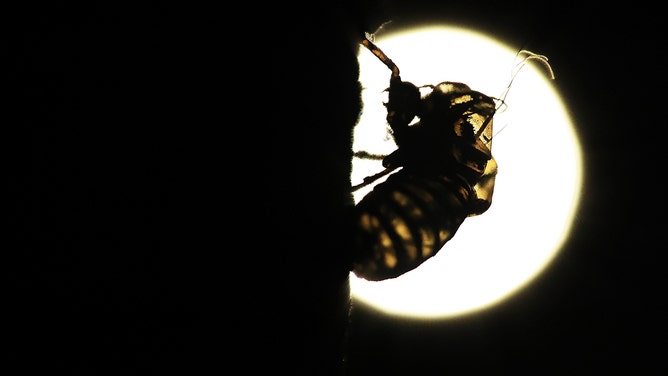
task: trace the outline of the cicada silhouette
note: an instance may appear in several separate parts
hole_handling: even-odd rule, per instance
[[[362,45],[379,58],[391,70],[386,119],[398,149],[382,159],[384,170],[377,174],[364,178],[364,182],[353,187],[353,191],[370,184],[381,177],[390,174],[385,181],[375,186],[355,207],[355,248],[358,252],[351,269],[358,277],[375,281],[394,278],[414,269],[433,256],[452,238],[466,218],[485,213],[491,205],[498,166],[491,152],[494,115],[503,104],[503,100],[494,98],[472,89],[464,83],[447,81],[434,85],[417,86],[401,79],[399,69],[390,58],[365,36]],[[548,60],[542,56],[533,54],[533,58]]]

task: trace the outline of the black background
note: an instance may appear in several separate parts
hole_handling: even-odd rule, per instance
[[[362,374],[601,373],[627,369],[639,373],[665,373],[665,282],[661,256],[664,197],[661,187],[666,70],[659,11],[637,1],[625,8],[607,4],[584,8],[582,3],[551,4],[388,2],[289,5],[259,13],[271,16],[252,37],[247,29],[229,36],[217,14],[207,9],[169,4],[133,6],[52,6],[3,12],[7,70],[3,70],[10,161],[8,169],[11,244],[7,272],[10,290],[6,302],[10,364],[25,370],[65,370],[67,374],[197,374],[200,369],[264,368],[296,374]],[[372,31],[389,19],[397,29],[425,22],[462,25],[547,55],[557,75],[556,86],[569,107],[585,154],[583,198],[573,234],[556,261],[531,285],[497,307],[472,316],[448,321],[398,320],[361,305],[348,312],[347,274],[351,256],[347,223],[351,132],[360,108],[355,58],[361,31]],[[239,80],[233,66],[244,65],[262,74],[256,83]],[[231,172],[241,168],[260,178],[259,182]],[[253,153],[259,142],[267,145],[268,155]],[[243,53],[233,47],[234,39],[246,47]],[[240,186],[245,195],[225,193]]]

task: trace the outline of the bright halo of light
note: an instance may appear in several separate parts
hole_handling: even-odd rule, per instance
[[[495,116],[492,152],[499,166],[491,209],[479,216],[467,218],[455,235],[440,252],[416,269],[397,278],[378,282],[365,281],[351,273],[351,288],[353,301],[362,301],[390,314],[423,317],[452,317],[474,312],[493,306],[525,286],[545,269],[554,258],[567,238],[578,205],[582,176],[582,166],[579,142],[569,115],[544,66],[529,62],[516,77],[506,98],[507,108]],[[400,69],[402,80],[420,85],[451,81],[464,82],[473,89],[494,97],[501,97],[520,61],[517,55],[518,49],[505,45],[491,37],[464,29],[437,26],[378,38],[374,41]],[[375,56],[362,46],[359,54],[360,78],[363,88],[364,111],[354,133],[354,149],[379,154],[388,154],[397,148],[387,131],[385,101],[391,71]],[[351,182],[356,185],[365,177],[382,170],[381,162],[354,158]],[[355,192],[354,198],[357,203],[372,187],[366,187]],[[558,81],[559,66],[553,67]]]

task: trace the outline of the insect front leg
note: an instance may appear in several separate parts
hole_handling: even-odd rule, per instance
[[[391,74],[388,101],[385,105],[387,109],[387,121],[393,132],[400,133],[404,131],[415,117],[419,116],[421,97],[419,90],[415,85],[409,82],[405,82],[401,80],[399,68],[385,53],[365,36],[361,42],[366,48],[376,56],[391,70]]]

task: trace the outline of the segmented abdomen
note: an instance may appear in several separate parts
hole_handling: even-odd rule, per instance
[[[357,243],[356,249],[361,250],[352,271],[359,277],[369,280],[381,280],[397,277],[415,268],[437,253],[454,234],[470,212],[469,201],[474,193],[469,185],[462,179],[457,178],[413,176],[402,170],[389,176],[386,181],[378,185],[356,205],[355,224],[357,228]]]

